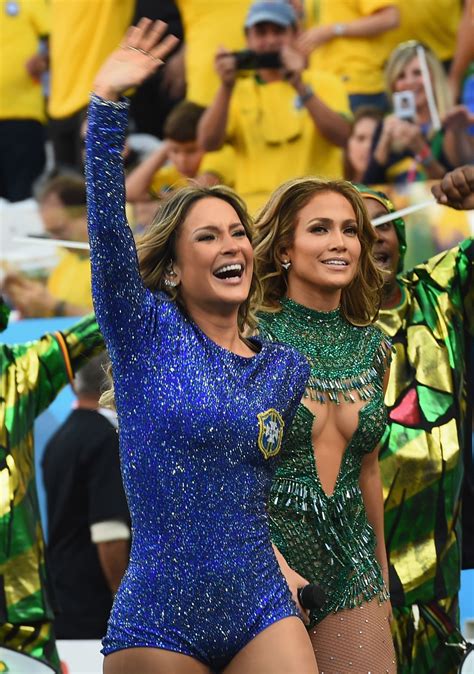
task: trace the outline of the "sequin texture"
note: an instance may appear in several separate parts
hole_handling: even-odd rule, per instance
[[[317,471],[312,440],[313,414],[305,405],[300,404],[272,485],[269,507],[273,539],[291,567],[312,582],[320,584],[326,594],[326,604],[311,613],[311,626],[315,625],[330,613],[355,606],[376,596],[381,600],[389,597],[375,556],[375,535],[368,521],[359,484],[362,458],[376,446],[385,428],[386,413],[383,401],[382,381],[390,353],[390,346],[379,329],[372,326],[362,328],[353,326],[342,315],[339,309],[331,312],[317,312],[284,298],[281,312],[260,314],[260,330],[265,336],[293,346],[305,354],[311,365],[311,373],[305,395],[323,404],[350,404],[358,398],[366,403],[359,411],[359,425],[344,452],[333,494],[327,495],[323,489]]]
[[[164,293],[153,294],[144,287],[139,274],[133,237],[125,221],[123,175],[120,156],[127,119],[126,103],[112,104],[93,96],[89,111],[87,175],[93,292],[96,314],[112,360],[119,423],[122,471],[132,519],[132,546],[130,563],[115,600],[103,649],[104,654],[135,646],[159,647],[190,655],[215,668],[221,667],[261,630],[281,618],[298,614],[272,550],[265,505],[278,456],[272,453],[295,412],[309,374],[306,360],[293,349],[259,340],[260,352],[248,359],[215,345]]]

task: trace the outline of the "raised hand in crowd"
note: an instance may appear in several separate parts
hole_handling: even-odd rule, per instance
[[[232,89],[235,83],[237,76],[237,64],[236,57],[229,51],[223,47],[220,47],[217,52],[215,58],[215,70],[223,86],[227,88]]]
[[[373,156],[379,166],[386,166],[390,159],[391,153],[402,154],[400,153],[411,152],[415,157],[420,156],[424,162],[426,171],[429,177],[433,179],[440,178],[444,175],[446,170],[444,166],[432,156],[431,149],[419,125],[406,120],[401,119],[394,114],[390,114],[383,120],[381,133],[373,152]]]
[[[440,204],[445,205],[458,210],[469,210],[474,209],[474,166],[470,165],[466,165],[458,168],[446,174],[440,183],[432,187],[432,193]]]
[[[64,301],[53,295],[45,285],[38,281],[30,279],[17,272],[9,272],[3,280],[1,289],[3,294],[8,298],[9,302],[20,314],[21,318],[30,318],[54,316],[77,316],[84,315],[90,312],[90,308],[81,307],[69,302]]]
[[[295,48],[294,46],[286,45],[281,48],[280,56],[284,72],[284,76],[285,80],[297,88],[298,86],[302,84],[302,74],[306,66],[306,59],[300,50]]]
[[[105,62],[97,74],[94,84],[94,90],[96,94],[110,100],[117,100],[123,92],[130,88],[140,85],[160,67],[164,64],[163,58],[177,45],[178,39],[172,35],[168,35],[163,39],[167,25],[161,21],[154,22],[143,17],[136,26],[132,26],[127,32],[119,48],[114,51]]]

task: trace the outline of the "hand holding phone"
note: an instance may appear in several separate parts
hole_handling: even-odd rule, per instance
[[[413,91],[409,90],[403,90],[405,91],[395,92],[392,96],[393,100],[394,114],[400,119],[414,123],[416,118],[415,96]]]

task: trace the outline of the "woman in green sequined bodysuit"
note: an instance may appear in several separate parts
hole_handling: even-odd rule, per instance
[[[378,674],[395,672],[394,654],[388,621],[389,615],[387,565],[383,529],[383,508],[377,446],[385,427],[384,388],[391,348],[379,329],[372,325],[378,312],[382,279],[371,257],[374,234],[362,200],[350,183],[309,178],[291,181],[278,188],[257,218],[256,260],[265,295],[259,325],[263,335],[298,348],[309,359],[311,374],[305,395],[287,437],[286,447],[274,480],[269,504],[273,541],[293,569],[325,590],[325,605],[311,612],[310,634],[321,674]]]

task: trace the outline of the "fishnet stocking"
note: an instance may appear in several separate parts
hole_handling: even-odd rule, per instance
[[[387,614],[387,605],[379,603],[376,598],[353,609],[346,609],[328,615],[315,627],[309,632],[318,664],[320,674],[396,674],[395,654]]]

